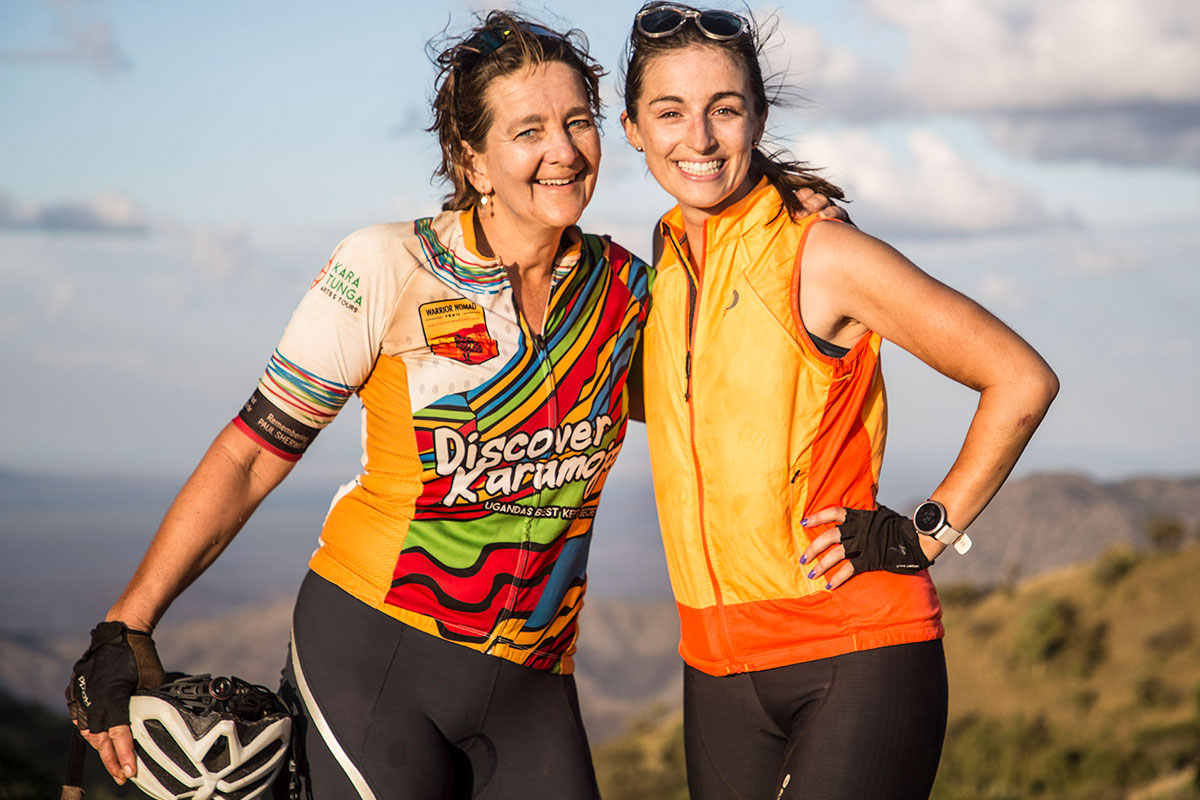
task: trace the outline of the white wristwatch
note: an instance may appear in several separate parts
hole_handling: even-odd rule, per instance
[[[914,526],[919,534],[929,536],[947,545],[952,545],[959,554],[965,554],[970,548],[972,543],[970,537],[966,533],[952,528],[948,522],[946,509],[940,502],[930,499],[918,506],[913,515]]]

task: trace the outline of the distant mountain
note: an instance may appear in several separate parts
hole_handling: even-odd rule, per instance
[[[1146,522],[1156,516],[1178,519],[1193,538],[1200,524],[1200,478],[1139,478],[1104,484],[1075,474],[1041,474],[1007,484],[971,531],[976,544],[967,557],[949,553],[932,569],[936,581],[943,589],[957,583],[1003,584],[1063,566],[1092,560],[1116,542],[1146,548]],[[592,738],[601,742],[650,705],[676,706],[680,695],[681,667],[677,654],[678,622],[673,603],[666,598],[622,599],[591,592],[582,615],[576,674]],[[206,577],[184,597],[211,597],[225,586],[238,586],[246,600],[232,604],[228,595],[209,607],[195,599],[186,614],[172,611],[156,636],[167,669],[195,672],[225,672],[275,687],[286,648],[291,592],[274,580],[256,580],[254,569],[279,541],[261,527],[256,539],[222,557],[234,561],[235,568],[205,589]],[[18,621],[21,629],[0,630],[0,686],[58,709],[70,666],[85,645],[87,628],[97,620],[107,605],[92,601],[73,612],[77,622],[69,636],[56,629],[39,629],[37,616],[27,611]],[[656,536],[634,526],[646,517],[645,507],[609,509],[612,527],[597,533],[597,550],[603,551],[605,575],[625,571],[660,580],[662,550]],[[308,514],[303,504],[284,503],[278,514]],[[20,577],[28,586],[54,577],[28,571]],[[72,574],[79,581],[96,572],[94,562]],[[21,571],[10,561],[0,567],[0,576]],[[296,564],[288,567],[299,577],[304,561],[293,552]],[[70,598],[73,586],[64,583],[57,591]],[[58,548],[70,537],[55,533]],[[102,542],[86,544],[103,553]]]
[[[1183,478],[1140,477],[1109,483],[1097,482],[1081,474],[1051,473],[1035,475],[1006,484],[969,530],[974,548],[964,557],[948,551],[931,570],[939,585],[961,582],[992,585],[1092,559],[1115,543],[1127,543],[1141,550],[1146,544],[1146,524],[1156,517],[1178,519],[1189,533],[1200,529],[1200,476]]]
[[[673,602],[664,600],[624,601],[588,600],[585,609],[577,659],[577,681],[590,735],[599,741],[619,733],[630,717],[649,705],[657,704],[677,705],[681,682],[680,662],[676,653],[678,622]],[[246,607],[204,619],[191,619],[161,626],[155,637],[165,669],[191,673],[231,674],[276,689],[286,652],[293,598],[281,597],[271,602]],[[86,646],[87,630],[76,636],[46,638],[0,634],[0,686],[20,697],[36,700],[51,710],[64,708],[63,693],[72,665]]]

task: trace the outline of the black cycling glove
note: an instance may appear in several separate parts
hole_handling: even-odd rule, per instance
[[[91,631],[91,646],[74,666],[71,681],[66,692],[67,704],[72,718],[82,728],[98,734],[112,727],[129,724],[129,700],[134,691],[161,685],[165,677],[150,633],[131,629],[122,622],[102,622]]]
[[[845,509],[846,520],[838,526],[846,558],[854,567],[856,573],[879,570],[902,574],[914,574],[930,566],[932,562],[926,557],[920,545],[919,536],[911,520],[881,505],[874,511]]]

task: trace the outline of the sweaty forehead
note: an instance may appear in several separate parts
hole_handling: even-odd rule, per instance
[[[551,108],[582,106],[589,107],[588,98],[583,79],[576,70],[562,62],[552,61],[526,66],[516,71],[493,79],[486,89],[485,98],[489,109],[495,118],[518,118],[546,112]]]

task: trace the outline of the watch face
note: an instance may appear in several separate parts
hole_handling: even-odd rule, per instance
[[[927,501],[919,506],[914,515],[914,525],[918,531],[928,533],[937,530],[943,523],[944,513],[941,507],[935,502]]]

